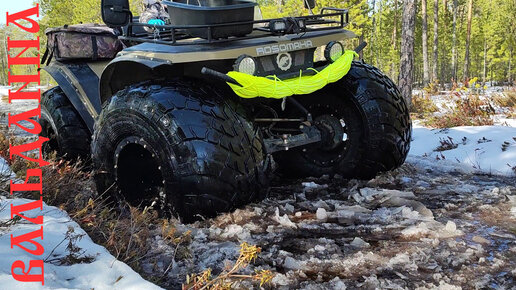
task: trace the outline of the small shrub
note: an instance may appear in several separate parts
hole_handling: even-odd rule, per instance
[[[431,114],[438,111],[439,109],[438,108],[432,100],[431,98],[425,95],[414,95],[412,98],[412,112],[416,114],[418,118],[423,118],[429,114]]]
[[[439,83],[436,79],[434,82],[430,82],[427,87],[423,88],[424,91],[429,94],[435,94],[439,92]]]
[[[83,238],[85,234],[81,234],[75,233],[75,230],[73,226],[68,226],[68,229],[63,240],[54,248],[45,260],[47,262],[61,266],[64,265],[72,265],[80,263],[90,263],[96,259],[92,256],[84,255],[86,251],[81,248],[77,246],[77,241],[78,242]],[[53,257],[54,250],[67,240],[68,242],[66,249],[68,253],[67,255],[60,257]]]
[[[451,111],[439,116],[433,116],[424,122],[425,125],[438,128],[447,128],[461,126],[474,126],[493,125],[493,121],[490,115],[491,110],[490,109],[489,104],[482,100],[476,95],[471,95],[466,98],[460,98],[455,103],[455,107]]]
[[[451,137],[447,136],[447,138],[440,138],[440,144],[434,151],[440,152],[454,149],[458,147],[458,144],[455,143]]]

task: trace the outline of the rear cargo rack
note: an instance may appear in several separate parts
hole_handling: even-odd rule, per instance
[[[170,45],[187,45],[209,43],[217,43],[273,36],[291,35],[293,34],[302,35],[308,32],[330,30],[347,27],[349,19],[348,10],[338,8],[326,7],[321,10],[321,14],[304,16],[248,21],[226,23],[205,25],[151,25],[146,23],[130,22],[123,30],[123,35],[119,37],[122,40],[137,43],[142,43],[147,42]],[[253,32],[244,36],[235,36],[224,38],[214,38],[212,31],[219,27],[242,25],[253,24]],[[274,31],[270,25],[276,21],[296,21],[298,24],[301,20],[304,24],[304,28],[293,31]],[[186,32],[192,29],[201,30],[205,30],[206,38],[198,38],[190,35]],[[153,28],[154,32],[145,32],[144,27]],[[142,32],[135,33],[135,29]],[[185,41],[187,40],[196,40],[194,41]]]

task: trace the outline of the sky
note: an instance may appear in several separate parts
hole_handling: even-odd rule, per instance
[[[5,24],[6,22],[6,12],[8,12],[11,14],[24,10],[29,8],[34,7],[33,4],[34,0],[2,0],[1,6],[0,9],[0,24]]]

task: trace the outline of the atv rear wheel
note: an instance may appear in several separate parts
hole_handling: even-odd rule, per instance
[[[85,124],[69,100],[59,86],[48,90],[42,94],[41,103],[41,118],[38,120],[42,128],[40,136],[49,138],[49,141],[45,142],[43,146],[43,153],[47,155],[56,150],[58,156],[70,160],[78,158],[89,158],[91,137]]]
[[[283,173],[289,176],[298,177],[330,175],[339,174],[347,178],[359,178],[366,179],[371,178],[380,172],[391,170],[403,164],[410,148],[411,130],[411,123],[408,108],[398,89],[394,83],[378,69],[361,62],[353,62],[351,69],[344,78],[311,95],[295,98],[303,104],[312,115],[316,125],[322,133],[322,142],[304,147],[276,153],[274,157]]]
[[[221,97],[212,89],[194,82],[179,81],[163,83],[159,85],[141,84],[122,90],[106,103],[96,123],[92,146],[92,159],[96,169],[95,177],[99,193],[106,191],[119,202],[124,200],[135,206],[152,206],[160,211],[180,216],[187,221],[203,216],[212,216],[220,212],[227,211],[264,195],[267,189],[266,160],[260,136],[246,119],[235,110],[235,106]]]

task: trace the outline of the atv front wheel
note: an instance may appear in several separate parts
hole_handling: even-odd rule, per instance
[[[316,125],[322,134],[322,142],[301,148],[297,148],[284,152],[277,152],[274,157],[278,164],[280,169],[285,175],[298,177],[330,175],[339,174],[347,178],[357,178],[368,179],[373,177],[380,172],[391,170],[403,164],[410,148],[411,132],[411,123],[408,108],[398,89],[394,83],[378,69],[361,62],[353,62],[351,69],[347,75],[342,79],[313,94],[296,98],[312,115]]]
[[[45,142],[43,146],[43,153],[47,155],[55,150],[59,156],[69,160],[79,158],[89,158],[91,137],[86,126],[73,106],[60,87],[57,86],[48,90],[42,94],[41,103],[41,118],[38,120],[42,128],[40,136],[49,138],[49,141]]]
[[[211,88],[192,82],[179,81],[163,83],[159,85],[141,84],[120,91],[106,103],[95,125],[92,147],[92,159],[96,169],[95,177],[99,193],[106,191],[118,201],[126,201],[134,206],[152,206],[156,209],[179,216],[188,221],[200,217],[212,216],[244,204],[264,194],[267,189],[266,160],[260,136],[246,119],[236,111],[234,105],[226,101]]]

